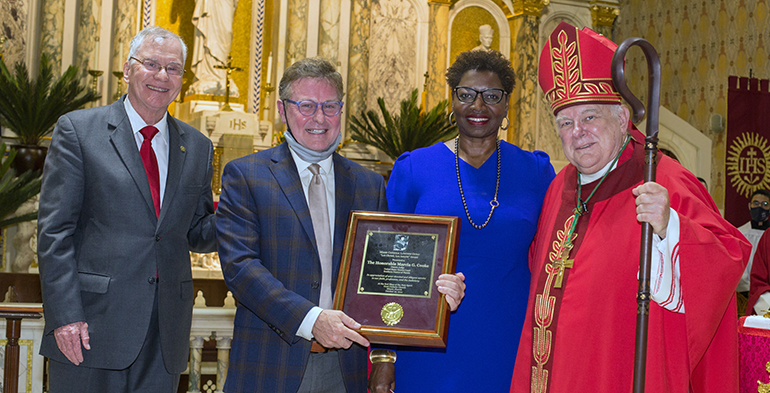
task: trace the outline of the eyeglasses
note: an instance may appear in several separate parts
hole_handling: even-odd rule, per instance
[[[323,114],[329,117],[333,117],[339,114],[343,106],[343,103],[339,101],[327,101],[320,103],[309,100],[295,101],[287,99],[282,100],[282,101],[297,105],[299,112],[305,116],[311,116],[315,114],[319,106],[321,107]]]
[[[178,76],[182,76],[185,71],[183,66],[175,63],[170,63],[164,67],[157,62],[153,60],[147,59],[143,60],[133,57],[129,58],[135,60],[144,66],[143,67],[149,71],[155,73],[159,72],[165,68],[167,75]]]
[[[453,91],[460,102],[467,103],[474,103],[479,93],[481,95],[483,100],[486,104],[491,105],[498,104],[504,97],[506,93],[503,89],[491,88],[480,91],[467,87],[457,87],[453,89]]]
[[[768,209],[770,206],[770,202],[764,201],[760,201],[754,200],[756,201],[751,201],[751,205],[754,207],[760,207],[760,206],[766,209]]]

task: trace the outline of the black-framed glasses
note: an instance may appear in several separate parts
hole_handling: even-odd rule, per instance
[[[327,101],[319,103],[309,100],[295,101],[287,99],[282,100],[282,101],[297,105],[299,112],[305,116],[311,116],[315,114],[319,106],[321,107],[323,114],[329,117],[333,117],[339,114],[343,106],[343,102],[337,101]]]
[[[182,76],[185,71],[183,66],[176,63],[171,63],[165,66],[160,65],[157,61],[149,59],[141,60],[132,56],[129,58],[135,60],[144,66],[143,67],[149,71],[155,73],[159,72],[164,69],[168,75],[178,76]]]
[[[770,202],[754,200],[755,201],[751,201],[751,205],[754,207],[760,207],[760,206],[766,209],[770,209]]]
[[[500,103],[507,93],[503,89],[491,88],[480,91],[468,87],[458,86],[452,90],[460,102],[467,103],[473,103],[480,93],[485,104],[492,105]]]

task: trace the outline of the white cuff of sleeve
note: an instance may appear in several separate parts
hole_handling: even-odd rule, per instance
[[[770,292],[765,292],[760,296],[754,306],[754,310],[757,315],[763,315],[766,310],[770,309]]]
[[[303,338],[307,339],[309,341],[314,338],[312,331],[314,325],[318,317],[323,310],[323,309],[315,305],[306,315],[297,331],[296,335]]]
[[[685,314],[685,309],[682,292],[679,259],[679,247],[680,224],[678,213],[671,207],[666,232],[666,238],[662,239],[657,235],[653,235],[653,245],[657,252],[653,252],[651,264],[651,298],[662,307],[670,311]]]

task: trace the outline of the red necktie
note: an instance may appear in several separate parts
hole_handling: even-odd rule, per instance
[[[151,193],[156,213],[156,218],[159,217],[160,209],[160,197],[159,172],[157,158],[152,146],[152,139],[159,131],[153,126],[147,126],[140,130],[140,132],[143,136],[144,140],[140,148],[140,153],[145,169],[149,183]]]

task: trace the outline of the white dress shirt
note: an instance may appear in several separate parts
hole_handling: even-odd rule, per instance
[[[156,127],[159,131],[152,141],[152,146],[157,159],[159,172],[160,200],[161,210],[162,208],[168,171],[169,141],[168,120],[167,122],[168,112],[166,112],[161,120],[157,123],[152,125]],[[124,107],[128,116],[138,150],[140,149],[145,137],[139,131],[148,125],[136,111],[130,102],[127,95],[124,101]]]
[[[320,168],[319,175],[322,176],[326,189],[331,238],[332,245],[334,241],[335,215],[335,181],[333,159],[331,155],[325,159],[318,162]],[[302,185],[306,201],[308,201],[308,188],[313,175],[308,168],[312,164],[303,160],[290,148],[290,152],[297,168]],[[318,317],[323,309],[315,305],[306,315],[296,333],[296,335],[309,340],[313,339],[312,329]],[[333,287],[331,292],[334,293]]]

